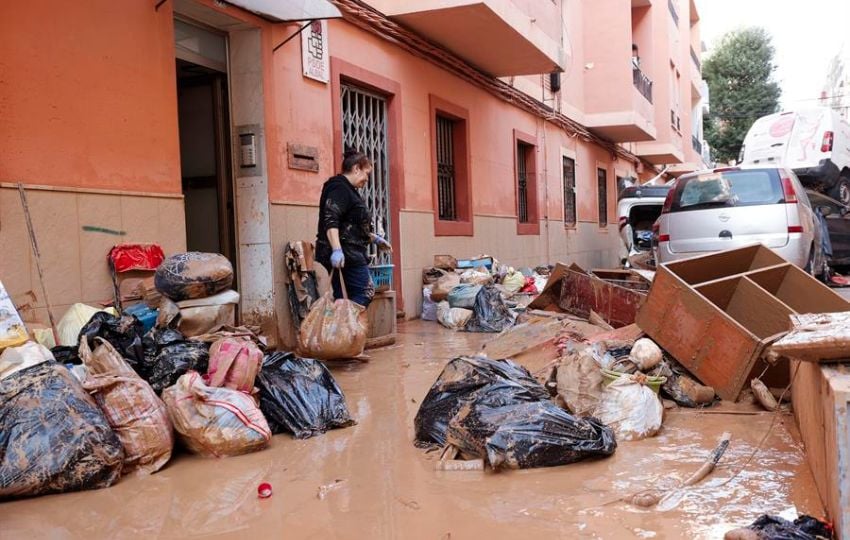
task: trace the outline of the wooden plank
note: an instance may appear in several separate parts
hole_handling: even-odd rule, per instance
[[[824,313],[791,315],[792,330],[772,346],[771,350],[779,355],[812,362],[827,362],[850,358],[850,311],[837,313]]]
[[[794,378],[792,386],[792,399],[796,419],[806,451],[807,458],[821,499],[836,529],[837,538],[850,538],[850,411],[850,365],[821,365],[816,363],[793,361],[790,368]]]

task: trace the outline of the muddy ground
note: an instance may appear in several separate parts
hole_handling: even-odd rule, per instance
[[[105,539],[110,538],[357,538],[492,539],[537,538],[720,538],[728,529],[747,524],[764,512],[823,514],[791,415],[772,416],[748,404],[725,404],[706,413],[683,409],[668,411],[661,434],[650,440],[621,443],[612,458],[554,468],[506,472],[435,472],[436,456],[413,447],[413,420],[421,400],[448,359],[472,351],[489,336],[451,333],[434,323],[413,322],[401,325],[398,345],[372,352],[372,362],[331,366],[359,425],[302,441],[278,434],[268,450],[240,457],[211,460],[182,454],[153,477],[126,477],[111,489],[51,496],[0,504],[0,538]],[[732,433],[732,445],[717,470],[696,489],[687,492],[674,508],[665,511],[639,509],[616,502],[618,498],[649,486],[673,484],[700,466],[724,430]],[[762,450],[742,473],[727,483],[773,424]],[[257,485],[269,481],[275,493],[268,500],[257,499]]]

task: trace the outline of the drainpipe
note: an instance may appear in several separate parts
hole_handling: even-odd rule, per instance
[[[552,264],[551,258],[550,239],[550,218],[549,214],[550,210],[549,197],[548,157],[548,148],[546,136],[546,120],[538,118],[538,123],[542,125],[543,157],[544,157],[543,169],[543,176],[545,187],[545,204],[544,208],[545,230],[545,265]]]

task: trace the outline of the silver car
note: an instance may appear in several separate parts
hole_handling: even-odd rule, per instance
[[[789,169],[777,167],[731,167],[701,171],[681,177],[668,195],[657,224],[657,261],[663,263],[739,247],[747,244],[760,243],[772,249],[788,261],[815,274],[821,274],[825,266],[821,241],[821,229],[808,197],[797,176]]]

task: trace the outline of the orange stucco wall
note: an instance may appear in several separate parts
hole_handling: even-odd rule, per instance
[[[169,8],[154,11],[152,2],[100,0],[62,3],[61,16],[54,1],[32,0],[0,3],[0,181],[20,181],[35,184],[179,194],[181,188],[178,139],[172,15]]]

